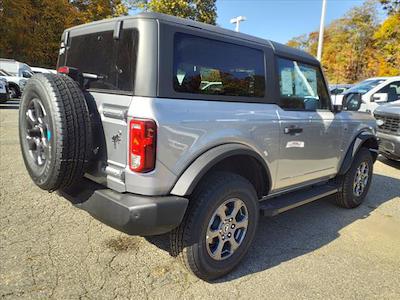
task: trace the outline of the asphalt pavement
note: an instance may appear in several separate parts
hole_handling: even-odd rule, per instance
[[[51,298],[56,299],[203,299],[207,298],[220,299],[234,298],[273,299],[400,299],[400,165],[381,158],[376,162],[371,190],[364,204],[357,209],[349,210],[336,207],[329,198],[321,200],[272,218],[261,218],[255,241],[244,261],[233,273],[213,283],[206,283],[189,274],[167,251],[168,242],[165,236],[149,238],[132,237],[105,226],[58,195],[41,190],[32,183],[23,164],[18,141],[18,100],[0,105],[0,296],[5,299]]]

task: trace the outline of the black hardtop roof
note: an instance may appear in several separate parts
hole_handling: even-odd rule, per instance
[[[159,13],[147,12],[143,12],[138,14],[130,16],[126,16],[98,21],[73,27],[65,31],[68,31],[88,26],[96,26],[94,25],[110,22],[114,22],[122,20],[137,19],[153,19],[158,20],[161,22],[174,23],[182,25],[185,25],[201,29],[211,32],[228,36],[256,43],[270,46],[276,54],[289,57],[293,57],[298,59],[302,59],[315,64],[319,64],[318,60],[313,56],[306,52],[280,43],[260,38],[250,35],[208,24],[191,20]]]

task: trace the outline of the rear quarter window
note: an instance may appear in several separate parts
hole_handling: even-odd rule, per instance
[[[197,94],[235,96],[248,97],[263,97],[265,92],[265,82],[264,55],[263,51],[244,46],[234,44],[196,36],[182,33],[175,33],[174,43],[173,77],[172,81],[173,87],[176,92]]]

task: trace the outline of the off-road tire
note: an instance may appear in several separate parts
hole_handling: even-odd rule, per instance
[[[244,178],[235,174],[224,172],[215,172],[209,176],[206,180],[202,181],[190,198],[189,206],[182,222],[179,227],[172,231],[170,235],[170,245],[171,255],[179,258],[185,267],[195,275],[203,280],[210,281],[220,277],[228,273],[238,265],[247,252],[255,236],[258,222],[259,212],[258,200],[256,192],[252,184]],[[233,254],[224,260],[216,261],[207,253],[205,238],[210,219],[217,208],[226,200],[232,198],[236,198],[240,199],[245,203],[248,213],[248,225],[246,234],[243,241]]]
[[[86,101],[81,90],[74,80],[65,75],[57,74],[37,74],[32,77],[26,85],[20,105],[19,114],[19,130],[21,150],[25,164],[30,176],[36,185],[45,190],[52,191],[70,186],[78,181],[83,175],[91,154],[92,135],[91,130],[90,117]],[[48,155],[43,166],[36,164],[29,151],[29,146],[27,140],[27,128],[26,130],[28,106],[33,99],[39,99],[48,116],[48,125],[50,133],[47,133],[48,141]]]
[[[341,207],[346,208],[354,208],[359,206],[364,200],[367,194],[372,181],[373,165],[373,159],[371,154],[369,150],[363,147],[357,153],[350,168],[347,173],[337,179],[339,187],[339,191],[336,195],[336,204]],[[368,181],[366,186],[360,196],[356,196],[353,191],[354,187],[353,185],[358,167],[364,162],[366,162],[369,168],[368,177]]]

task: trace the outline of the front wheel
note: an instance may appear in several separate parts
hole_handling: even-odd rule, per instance
[[[179,256],[186,267],[198,277],[205,280],[213,280],[226,274],[236,267],[249,249],[256,232],[259,214],[257,195],[252,185],[244,178],[238,175],[224,172],[216,172],[203,181],[191,197],[188,210],[180,226],[171,233],[171,253],[175,256]]]
[[[346,208],[354,208],[359,206],[364,200],[367,194],[372,180],[373,166],[373,160],[371,154],[367,148],[361,148],[358,152],[350,168],[347,173],[339,178],[338,179],[340,191],[337,194],[336,202],[338,206]]]

